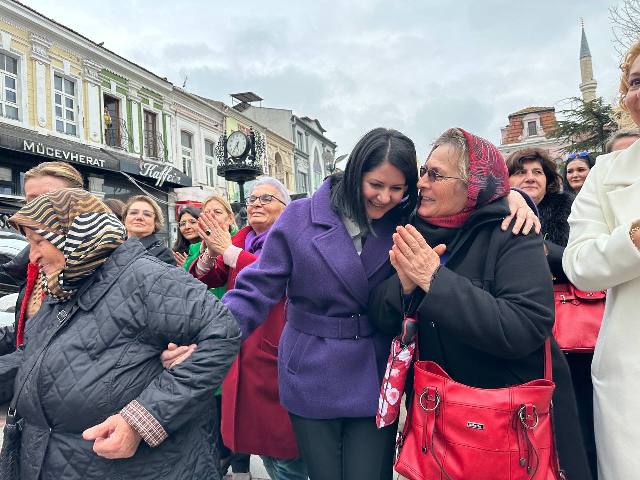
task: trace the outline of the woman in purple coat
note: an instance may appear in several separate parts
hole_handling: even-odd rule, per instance
[[[287,292],[287,320],[280,342],[278,354],[280,401],[290,414],[300,451],[312,480],[391,480],[396,424],[377,430],[375,420],[380,384],[388,356],[391,339],[373,328],[366,315],[369,292],[393,273],[388,257],[394,231],[414,209],[417,196],[417,157],[413,141],[395,130],[379,128],[366,134],[354,147],[343,175],[329,177],[312,197],[291,203],[271,228],[259,260],[244,269],[237,279],[235,288],[224,296],[222,300],[236,317],[245,338],[266,319],[270,309]]]
[[[391,479],[396,425],[376,430],[375,419],[380,382],[389,350],[390,338],[375,331],[366,317],[369,290],[393,273],[387,258],[395,228],[415,207],[417,179],[416,151],[412,140],[394,130],[379,128],[366,134],[354,147],[343,175],[329,177],[313,197],[291,203],[272,227],[259,260],[244,269],[237,279],[236,288],[225,295],[223,301],[238,319],[245,337],[265,319],[271,306],[288,292],[287,321],[279,345],[279,382],[281,402],[290,413],[300,450],[313,480],[364,480]]]

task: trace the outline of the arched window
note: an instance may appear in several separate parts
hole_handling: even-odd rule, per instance
[[[322,182],[323,176],[322,172],[322,168],[320,160],[320,156],[317,148],[315,148],[314,151],[313,172],[313,176],[315,189],[319,188]]]
[[[274,174],[276,178],[282,182],[284,182],[284,167],[282,158],[279,152],[275,152],[275,170]]]
[[[181,130],[181,143],[182,151],[183,171],[187,176],[192,177],[193,169],[193,135],[187,131]]]

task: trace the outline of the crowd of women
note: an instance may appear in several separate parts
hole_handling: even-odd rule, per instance
[[[122,478],[217,479],[231,467],[233,479],[249,479],[249,456],[259,454],[271,479],[354,480],[392,479],[398,423],[376,428],[381,383],[393,337],[401,333],[409,313],[418,321],[417,360],[436,362],[452,380],[477,389],[499,389],[541,379],[550,359],[554,384],[552,420],[559,467],[567,479],[633,479],[640,466],[635,450],[640,445],[635,404],[640,359],[635,339],[640,273],[640,153],[639,130],[615,133],[597,162],[585,151],[570,155],[561,175],[546,150],[528,147],[503,157],[493,144],[461,128],[449,128],[436,139],[426,161],[419,166],[413,141],[396,130],[377,128],[364,135],[353,148],[344,172],[330,176],[313,196],[293,202],[281,182],[267,176],[255,183],[246,202],[248,225],[238,229],[228,200],[218,195],[178,213],[179,237],[171,250],[156,235],[165,222],[160,208],[149,195],[104,202],[84,190],[81,175],[66,163],[43,163],[25,174],[26,205],[9,220],[28,239],[29,247],[0,271],[20,285],[15,327],[1,332],[0,382],[14,385],[0,466],[25,480]],[[554,283],[570,281],[586,290],[608,290],[607,306],[595,354],[563,353],[551,336],[554,319]],[[621,105],[640,126],[640,43],[633,46],[622,64]],[[504,478],[548,478],[521,457],[522,475]],[[409,409],[418,397],[406,386]]]

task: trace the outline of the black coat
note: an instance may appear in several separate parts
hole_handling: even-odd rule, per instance
[[[30,375],[28,369],[49,331],[57,325],[56,316],[62,305],[46,298],[39,312],[26,324],[25,347],[0,358],[0,381],[11,381],[17,370],[16,387],[27,381],[17,405],[17,412],[25,421],[22,437],[20,466],[22,480],[162,479],[173,480],[204,478],[217,479],[217,461],[212,422],[215,407],[213,393],[221,383],[240,346],[240,331],[233,317],[221,303],[207,292],[206,286],[180,269],[171,267],[149,255],[136,239],[131,239],[115,250],[104,265],[87,280],[90,287],[79,296],[79,309],[52,341]],[[83,440],[80,433],[119,411],[135,398],[158,420],[169,435],[157,448],[150,448],[143,440],[132,459],[108,460],[98,456],[92,450],[93,442]],[[197,343],[198,348],[184,363],[166,371],[158,358],[170,340],[179,344]]]
[[[465,224],[455,247],[450,252],[445,266],[441,266],[431,284],[429,292],[418,303],[420,359],[436,361],[455,380],[467,385],[484,388],[498,388],[521,383],[543,377],[543,348],[545,339],[550,335],[553,323],[553,298],[551,277],[543,249],[541,235],[514,236],[501,230],[500,223],[509,210],[505,200],[499,200],[476,211]],[[556,387],[554,395],[555,417],[560,461],[569,478],[590,479],[577,416],[575,399],[566,360],[552,339],[553,374]],[[390,334],[399,332],[402,316],[401,285],[395,274],[371,293],[369,319],[380,329]]]
[[[149,254],[154,256],[164,262],[170,265],[176,265],[175,259],[172,252],[166,245],[163,241],[159,239],[155,234],[152,234],[147,236],[140,239],[139,240],[148,252]]]
[[[547,258],[551,272],[559,281],[565,282],[567,281],[562,268],[562,258],[564,250],[568,242],[569,234],[569,229],[568,218],[571,212],[571,207],[575,197],[572,193],[566,192],[560,193],[546,194],[541,202],[537,205],[542,228],[541,232],[548,250]]]

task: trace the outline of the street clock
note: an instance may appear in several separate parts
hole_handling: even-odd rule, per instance
[[[227,138],[226,143],[226,147],[227,151],[231,157],[236,158],[240,158],[244,156],[248,151],[251,145],[249,139],[245,133],[241,131],[233,131]]]

